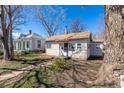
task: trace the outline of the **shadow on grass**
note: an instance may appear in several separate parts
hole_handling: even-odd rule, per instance
[[[12,71],[27,71],[23,73],[13,78],[5,79],[7,80],[0,81],[0,87],[6,87],[19,88],[23,87],[24,88],[45,88],[60,87],[64,87],[57,84],[52,83],[48,78],[49,78],[48,73],[45,69],[45,68],[32,69],[28,70],[21,70],[15,69],[1,68],[4,69]]]
[[[22,87],[27,88],[50,88],[54,87],[58,88],[71,87],[75,88],[76,87],[92,87],[92,85],[87,84],[86,80],[87,81],[92,81],[96,79],[96,75],[98,70],[99,70],[100,66],[101,63],[84,63],[78,64],[77,62],[72,64],[71,68],[69,65],[69,69],[62,68],[62,71],[60,72],[52,71],[48,68],[46,67],[41,67],[40,69],[40,67],[36,69],[32,69],[28,70],[26,69],[22,70],[14,69],[2,68],[4,69],[14,71],[28,71],[24,73],[23,72],[22,76],[21,76],[18,78],[6,80],[2,83],[1,82],[0,87],[5,87],[9,86],[14,88],[18,88]],[[6,82],[10,82],[16,79],[17,79],[16,82],[8,84],[4,86],[3,86]],[[51,81],[49,77],[51,77],[51,71],[52,73],[52,75],[55,81]]]
[[[92,83],[95,79],[96,81],[97,76],[96,78],[97,72],[98,72],[101,65],[101,63],[93,63],[95,62],[91,63],[85,62],[84,63],[80,63],[80,64],[76,62],[72,63],[74,64],[70,64],[73,66],[69,66],[69,69],[63,69],[61,73],[60,72],[58,73],[54,72],[54,76],[55,80],[56,83],[65,87],[69,87],[73,88],[80,87],[87,87],[85,88],[92,87],[93,85],[93,83]]]

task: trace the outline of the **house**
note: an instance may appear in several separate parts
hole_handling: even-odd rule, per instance
[[[20,34],[20,36],[14,40],[14,50],[17,51],[44,51],[45,49],[45,39],[41,36],[35,33],[32,33],[31,29],[28,34]]]
[[[86,60],[91,56],[102,56],[101,52],[102,53],[103,52],[99,49],[95,49],[95,47],[101,47],[98,45],[102,43],[94,42],[93,41],[91,37],[91,32],[79,32],[77,33],[72,33],[68,34],[60,35],[49,37],[46,41],[46,54],[49,55],[55,56],[58,57],[62,56],[74,58],[79,59]]]

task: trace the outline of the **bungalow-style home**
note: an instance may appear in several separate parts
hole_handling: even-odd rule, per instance
[[[32,33],[31,29],[28,34],[20,34],[20,36],[16,39],[14,41],[14,50],[17,51],[44,51],[45,49],[45,39],[41,36],[35,33]]]
[[[68,34],[60,35],[49,37],[46,41],[46,54],[49,55],[55,56],[58,57],[62,56],[74,58],[85,60],[86,60],[91,56],[102,56],[102,50],[100,48],[100,44],[102,43],[98,42],[100,43],[96,42],[93,42],[91,36],[91,32],[80,32],[76,33],[72,33]]]

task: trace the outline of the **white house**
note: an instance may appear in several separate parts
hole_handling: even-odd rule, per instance
[[[101,53],[102,55],[102,51],[98,49],[93,48],[95,47],[99,47],[94,41],[94,44],[91,37],[91,33],[89,32],[77,32],[79,33],[75,33],[60,35],[49,37],[46,41],[46,54],[49,55],[55,56],[57,57],[62,56],[66,56],[79,59],[86,60],[92,55],[95,56],[102,56]]]
[[[44,52],[45,48],[45,39],[41,36],[35,33],[33,33],[32,34],[31,29],[28,34],[20,34],[20,36],[16,39],[14,41],[14,50],[17,51],[38,51],[43,50]]]

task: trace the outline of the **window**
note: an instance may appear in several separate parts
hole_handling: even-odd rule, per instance
[[[25,41],[23,41],[23,50],[25,50]]]
[[[19,42],[19,48],[21,51],[21,44],[23,43]]]
[[[77,49],[81,49],[81,43],[78,43],[77,45]]]
[[[75,44],[72,44],[72,51],[75,51]]]
[[[69,50],[74,51],[75,51],[75,44],[74,43],[70,43],[69,46]]]
[[[47,43],[47,48],[51,48],[51,43]]]
[[[64,48],[62,45],[61,47],[62,51]]]
[[[21,50],[21,42],[18,42],[18,50]]]
[[[38,40],[37,43],[37,47],[40,48],[41,48],[41,40]]]
[[[18,42],[18,49],[20,49],[20,42]]]
[[[72,50],[72,45],[73,44],[69,43],[69,50]]]
[[[27,48],[29,48],[29,41],[27,41]]]

